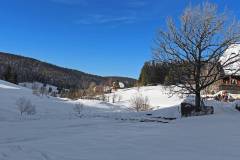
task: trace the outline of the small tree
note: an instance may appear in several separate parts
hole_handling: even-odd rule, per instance
[[[37,83],[35,82],[33,82],[32,85],[32,90],[33,94],[39,96],[40,92],[39,94],[39,87]]]
[[[149,99],[146,95],[145,97],[140,94],[133,96],[130,100],[130,102],[132,106],[137,112],[142,111],[146,111],[150,110]]]
[[[48,92],[48,94],[52,93],[53,90],[52,87],[49,87]]]
[[[106,101],[107,97],[103,92],[101,95],[101,99],[102,101]]]
[[[73,109],[80,117],[84,108],[84,104],[82,103],[79,103],[75,104],[75,105]]]
[[[150,76],[153,71],[149,69],[150,67],[149,68],[149,63],[145,63],[141,70],[140,76],[138,81],[139,85],[143,85],[144,86],[150,83],[150,80],[149,80],[151,76]]]
[[[40,93],[43,97],[43,95],[47,95],[47,91],[48,92],[46,87],[46,83],[45,85],[44,83],[40,89]]]
[[[95,96],[94,88],[97,86],[95,82],[91,82],[87,90],[89,96]]]
[[[16,102],[16,106],[17,104],[18,110],[19,110],[21,115],[23,115],[23,113],[26,113],[28,115],[32,115],[36,114],[36,110],[35,106],[31,103],[31,101],[23,97],[19,98]]]
[[[112,98],[112,103],[115,103],[117,98],[117,94],[113,93]]]
[[[108,95],[106,95],[106,101],[109,102],[110,102],[110,96]]]
[[[4,74],[3,75],[5,80],[12,83],[17,84],[18,84],[17,77],[17,75],[14,71],[11,66],[8,66]]]
[[[122,99],[122,96],[120,95],[118,95],[118,101],[119,103]]]
[[[86,89],[80,89],[79,92],[79,98],[82,99],[87,95]]]

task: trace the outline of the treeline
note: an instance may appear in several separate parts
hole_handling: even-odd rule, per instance
[[[178,70],[176,70],[176,69],[178,65],[176,64],[165,62],[147,61],[149,62],[145,62],[141,70],[141,71],[138,82],[140,86],[141,85],[145,86],[148,85],[154,85],[158,84],[167,85],[172,85],[180,82],[180,80],[176,79],[176,77],[175,75]]]
[[[122,77],[105,77],[89,74],[79,71],[65,68],[54,65],[34,59],[26,57],[0,52],[0,79],[4,79],[10,81],[14,79],[14,83],[29,82],[36,82],[34,81],[40,82],[44,84],[49,84],[60,88],[71,89],[84,89],[89,88],[90,84],[94,83],[97,85],[105,84],[109,79],[118,80],[124,82],[126,87],[130,87],[134,85],[136,81],[135,79]],[[6,77],[6,72],[11,72],[10,77]]]
[[[18,84],[18,80],[16,72],[9,66],[8,66],[5,71],[4,73],[3,71],[3,80],[16,84]]]

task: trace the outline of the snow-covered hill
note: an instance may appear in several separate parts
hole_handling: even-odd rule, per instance
[[[238,150],[240,146],[240,124],[238,123],[240,119],[240,113],[233,109],[233,104],[221,103],[211,101],[207,102],[214,105],[216,111],[216,115],[178,119],[166,124],[164,123],[143,123],[134,120],[140,117],[146,116],[146,113],[134,113],[130,108],[129,98],[139,92],[149,97],[151,106],[161,109],[149,112],[156,116],[160,116],[163,114],[171,116],[177,116],[178,111],[176,106],[183,100],[177,96],[168,97],[161,86],[147,87],[143,87],[139,91],[135,88],[130,89],[120,90],[115,93],[122,96],[121,101],[113,104],[104,102],[83,100],[73,101],[63,99],[37,96],[33,95],[31,90],[2,81],[0,81],[0,160],[102,160],[130,160],[134,159],[139,160],[151,159],[192,160],[199,160],[206,159],[217,160],[221,159],[238,160],[240,156]],[[36,106],[37,114],[29,116],[25,115],[21,117],[16,105],[16,100],[23,96],[28,99]],[[74,115],[73,109],[74,104],[81,102],[86,105],[83,111],[85,116],[81,118]]]
[[[16,85],[0,80],[0,99],[1,97],[0,118],[2,120],[17,120],[22,117],[20,116],[19,111],[17,107],[16,102],[19,98],[23,97],[29,100],[36,106],[37,114],[31,117],[37,118],[42,117],[42,119],[58,117],[65,118],[69,117],[73,113],[73,108],[76,103],[83,103],[87,106],[84,110],[84,114],[88,116],[99,115],[105,116],[107,114],[114,114],[119,113],[119,115],[124,116],[123,113],[128,116],[134,114],[136,115],[138,113],[132,113],[133,111],[130,101],[131,97],[137,94],[141,94],[145,96],[149,97],[150,104],[154,109],[171,107],[179,104],[183,100],[176,96],[169,97],[169,95],[165,93],[165,91],[162,86],[146,87],[142,87],[139,89],[135,88],[127,89],[123,89],[116,92],[108,95],[110,98],[110,103],[93,100],[82,100],[72,101],[67,99],[63,99],[47,96],[37,96],[32,94],[32,90],[21,86]],[[113,94],[114,94],[121,98],[117,98],[116,103],[111,103]],[[179,117],[176,107],[171,116],[175,116]],[[166,114],[165,110],[161,112]],[[167,114],[171,114],[169,112],[169,108]]]
[[[19,118],[20,118],[19,111],[17,107],[16,102],[19,98],[23,97],[29,100],[36,106],[37,110],[37,115],[35,116],[39,116],[51,114],[58,115],[67,111],[70,110],[69,104],[65,102],[62,100],[55,98],[43,96],[37,96],[32,94],[32,90],[3,81],[0,81],[0,99],[1,103],[0,112],[0,119],[2,120],[6,119],[7,120],[15,120]]]
[[[130,107],[131,107],[129,102],[131,99],[131,97],[136,96],[134,95],[141,94],[142,96],[146,96],[148,97],[150,102],[150,106],[151,106],[156,109],[159,108],[171,107],[172,106],[179,105],[183,99],[176,95],[171,96],[173,95],[167,94],[169,93],[168,90],[163,87],[164,86],[158,85],[160,86],[151,86],[136,88],[138,87],[133,88],[123,89],[118,90],[118,91],[111,94],[110,95],[110,102],[112,101],[112,97],[114,93],[117,97],[120,96],[121,98],[120,102],[116,101],[117,104],[124,105]]]

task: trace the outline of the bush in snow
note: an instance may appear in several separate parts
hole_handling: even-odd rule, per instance
[[[82,115],[81,114],[84,108],[84,104],[82,103],[79,103],[75,104],[75,105],[73,109],[78,115]]]
[[[109,102],[110,102],[110,96],[108,95],[106,95],[106,101]]]
[[[40,95],[39,91],[34,89],[35,90],[32,90],[33,95],[40,96]]]
[[[122,99],[122,96],[120,94],[118,97],[118,101],[119,103]]]
[[[130,100],[130,102],[132,106],[137,112],[141,111],[145,111],[150,110],[149,99],[146,95],[145,97],[141,95],[137,95],[133,96]]]
[[[117,98],[117,94],[114,93],[112,96],[112,103],[115,103]]]
[[[107,99],[106,100],[107,96],[105,94],[101,94],[100,100],[101,99],[102,101],[106,101]]]
[[[34,82],[32,84],[32,93],[37,96],[40,96],[39,86],[38,83]]]
[[[42,84],[44,85],[40,88],[40,94],[43,96],[48,94],[48,91],[46,87],[46,84]]]
[[[23,115],[23,113],[26,113],[28,115],[32,115],[36,114],[36,110],[35,106],[31,103],[31,101],[23,97],[19,98],[16,102],[16,106],[17,104],[18,110],[19,110],[21,115]]]

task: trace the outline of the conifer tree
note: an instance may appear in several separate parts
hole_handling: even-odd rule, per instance
[[[18,83],[17,80],[17,75],[12,69],[10,66],[8,66],[4,74],[4,79],[9,82],[16,84]]]

